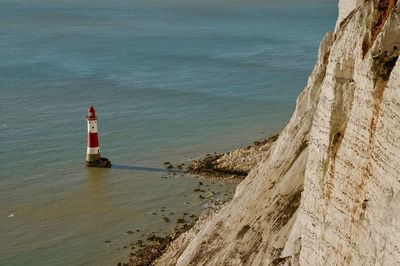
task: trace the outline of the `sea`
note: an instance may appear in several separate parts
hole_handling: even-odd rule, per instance
[[[0,265],[115,265],[128,259],[128,254],[137,250],[136,243],[153,234],[167,234],[175,225],[179,217],[191,222],[190,215],[199,213],[213,206],[212,198],[222,201],[232,198],[236,186],[219,184],[187,175],[181,171],[166,171],[164,162],[178,163],[201,157],[205,154],[226,152],[244,146],[282,130],[293,112],[297,95],[301,92],[315,63],[319,44],[325,33],[334,29],[338,4],[336,0],[16,0],[0,0]],[[97,110],[101,154],[113,162],[112,169],[89,169],[84,166],[87,134],[85,115],[90,104]],[[207,191],[201,195],[193,190],[199,187]]]

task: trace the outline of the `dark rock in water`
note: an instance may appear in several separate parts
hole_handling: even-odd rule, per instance
[[[107,243],[111,243],[111,240],[106,240],[103,242]]]
[[[205,190],[197,188],[197,189],[192,190],[195,192],[205,192]]]
[[[118,266],[122,266],[122,263],[120,262],[116,265]]]
[[[202,195],[199,195],[200,200],[201,199],[205,199],[206,198]]]
[[[87,167],[104,168],[111,168],[111,161],[110,161],[106,158],[100,158],[100,159],[93,162],[90,162],[86,161],[86,165]]]
[[[153,240],[157,237],[154,235],[152,235],[148,237],[147,240],[150,241],[155,241]]]
[[[130,230],[129,230],[125,232],[128,234],[132,234],[134,232]]]
[[[188,215],[188,213],[186,212],[184,212],[183,215]]]
[[[193,214],[189,216],[189,217],[193,219],[196,218],[197,218],[197,216]]]
[[[164,162],[164,165],[170,165],[172,164],[168,161]]]
[[[185,219],[183,218],[178,218],[177,221],[177,223],[185,223]]]
[[[170,219],[167,217],[163,217],[163,220],[166,222],[170,222]]]
[[[199,182],[199,185],[203,185],[203,182]]]
[[[136,229],[136,232],[140,232],[140,229]]]
[[[168,164],[167,169],[173,169],[174,168],[173,165],[169,165]]]

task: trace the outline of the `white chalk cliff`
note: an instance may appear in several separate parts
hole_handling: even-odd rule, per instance
[[[395,0],[342,0],[339,4],[339,18],[334,33],[327,33],[321,44],[318,60],[306,87],[297,100],[297,106],[292,118],[276,142],[245,180],[238,186],[234,199],[208,219],[201,222],[174,241],[163,256],[156,262],[161,265],[400,265],[400,65],[398,58],[400,51],[400,4]]]

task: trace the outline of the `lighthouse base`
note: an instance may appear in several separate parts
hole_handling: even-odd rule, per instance
[[[111,161],[106,158],[101,158],[97,160],[89,162],[90,161],[86,161],[86,166],[88,167],[105,168],[110,168],[111,166]]]

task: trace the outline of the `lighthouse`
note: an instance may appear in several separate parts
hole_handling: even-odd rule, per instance
[[[102,158],[100,154],[100,150],[99,146],[97,126],[97,118],[95,110],[93,106],[89,106],[88,113],[86,117],[88,133],[87,143],[86,166],[91,167],[96,167],[107,168],[111,167],[111,162],[106,158]]]

